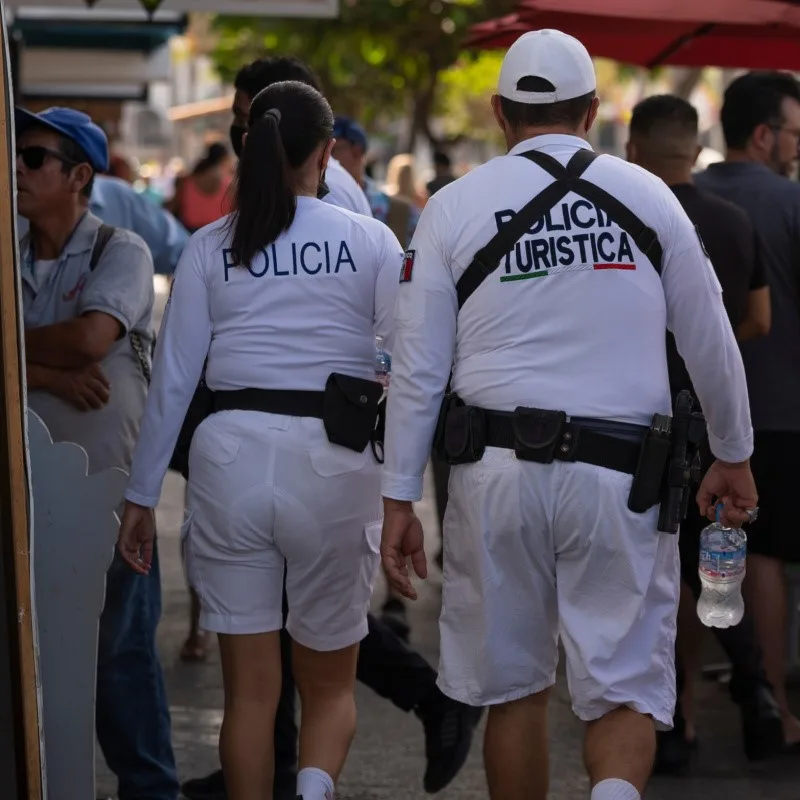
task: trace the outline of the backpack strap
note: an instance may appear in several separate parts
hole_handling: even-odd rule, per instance
[[[103,223],[98,230],[94,246],[91,255],[89,265],[89,269],[93,272],[97,267],[105,249],[116,232],[116,228]]]
[[[89,267],[92,272],[96,269],[108,244],[116,232],[116,228],[103,223],[98,230],[96,240],[90,258]],[[150,358],[145,349],[141,336],[135,332],[129,332],[129,340],[139,363],[143,375],[149,386],[152,372]]]
[[[501,261],[514,247],[521,237],[568,194],[572,191],[590,201],[633,238],[637,246],[648,258],[660,275],[663,253],[655,232],[647,226],[627,207],[603,189],[584,179],[582,175],[598,156],[595,152],[581,147],[573,156],[565,167],[553,157],[537,150],[526,151],[521,156],[534,163],[556,179],[524,206],[509,222],[502,226],[491,240],[477,252],[456,284],[459,309],[479,287],[498,267]]]

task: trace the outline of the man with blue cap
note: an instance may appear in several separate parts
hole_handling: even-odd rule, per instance
[[[67,108],[51,108],[37,114],[21,109],[16,110],[18,211],[31,224],[20,246],[28,397],[29,406],[46,424],[54,441],[74,441],[88,454],[90,474],[114,467],[128,470],[146,397],[152,337],[153,259],[145,242],[131,231],[107,227],[87,209],[96,174],[108,168],[108,143],[104,132],[84,113]],[[99,624],[96,730],[106,761],[119,779],[118,800],[176,800],[179,790],[171,742],[169,710],[154,638],[160,614],[160,580],[157,568],[148,577],[138,576],[115,560],[108,572],[105,605]]]

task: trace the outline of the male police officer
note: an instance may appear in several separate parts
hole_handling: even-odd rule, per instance
[[[718,497],[724,501],[723,517],[738,525],[752,516],[757,499],[749,464],[752,436],[742,364],[717,281],[695,230],[668,187],[647,172],[610,156],[595,157],[584,138],[597,116],[596,81],[591,57],[580,42],[555,30],[524,34],[507,52],[493,108],[511,151],[440,190],[427,205],[401,272],[383,484],[385,516],[382,552],[388,579],[408,597],[415,598],[405,558],[422,578],[426,573],[422,528],[410,505],[418,499],[448,376],[455,396],[448,397],[442,446],[453,464],[446,521],[440,686],[449,697],[491,708],[484,747],[491,798],[537,800],[547,795],[546,702],[555,678],[559,629],[568,657],[567,670],[574,711],[587,725],[585,753],[595,800],[638,800],[649,776],[655,749],[655,724],[670,726],[675,702],[673,653],[679,581],[677,537],[659,532],[658,496],[663,470],[653,455],[661,451],[671,406],[665,352],[665,328],[673,330],[708,419],[710,446],[716,457],[697,498],[706,513]]]

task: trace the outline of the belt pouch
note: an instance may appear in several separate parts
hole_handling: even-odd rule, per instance
[[[329,442],[362,453],[373,438],[376,428],[379,403],[383,393],[383,386],[377,382],[332,372],[327,381],[323,401],[323,422]]]
[[[444,426],[444,444],[445,460],[451,465],[475,463],[481,460],[486,449],[486,425],[484,412],[481,408],[461,404],[460,406],[451,406],[447,411]]]
[[[671,441],[669,435],[658,433],[651,428],[642,443],[636,470],[634,474],[628,501],[628,509],[635,513],[643,513],[659,503],[663,492],[665,477],[667,473],[671,448]]]
[[[515,443],[514,448],[517,459],[547,464],[552,463],[555,457],[555,452],[561,441],[561,436],[567,421],[567,414],[562,411],[553,411],[520,407],[515,410],[513,418],[513,426]]]

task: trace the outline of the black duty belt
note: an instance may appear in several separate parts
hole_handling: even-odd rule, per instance
[[[552,435],[542,442],[540,446],[549,449],[550,459],[572,462],[578,461],[632,475],[636,473],[642,443],[649,429],[645,426],[622,423],[613,423],[614,432],[600,432],[592,425],[605,426],[604,422],[565,416],[564,422],[553,428]],[[486,410],[484,414],[486,429],[486,446],[515,450],[519,447],[515,427],[515,412],[506,412]],[[613,434],[618,431],[619,436]]]
[[[323,402],[325,393],[320,391],[248,389],[214,392],[214,411],[237,410],[254,411],[299,417],[323,418]]]

